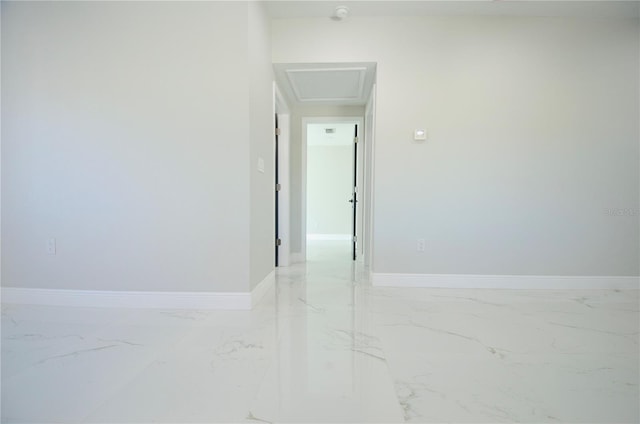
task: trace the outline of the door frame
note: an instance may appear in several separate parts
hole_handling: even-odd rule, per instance
[[[307,257],[307,251],[306,247],[307,243],[307,147],[308,143],[307,136],[307,128],[308,124],[319,124],[352,123],[359,126],[359,143],[364,143],[365,138],[364,129],[364,116],[328,116],[324,117],[312,116],[302,117],[301,134],[302,132],[301,155],[301,175],[302,179],[301,186],[301,224],[300,239],[302,261],[306,261]],[[370,185],[364,177],[363,169],[368,166],[364,161],[366,157],[363,148],[358,148],[358,173],[361,184],[358,188],[358,193],[363,193]],[[362,222],[365,216],[364,209],[364,203],[361,203],[358,214],[358,219],[361,221],[356,225],[359,230],[358,239],[359,241],[363,235],[365,240],[370,239],[369,235],[362,234],[368,232],[368,223]],[[366,256],[365,243],[360,242],[358,245],[358,257],[361,259]]]
[[[377,85],[374,83],[371,90],[365,111],[365,125],[361,130],[364,143],[363,177],[365,184],[361,195],[363,215],[363,224],[365,227],[363,234],[363,253],[364,265],[372,270],[373,266],[374,245],[373,241],[374,235],[374,189],[375,183],[374,179],[375,153],[376,108]]]
[[[278,174],[277,178],[280,185],[281,189],[278,195],[278,208],[274,224],[274,245],[276,240],[275,233],[275,222],[277,222],[279,235],[281,242],[280,246],[274,246],[278,251],[278,259],[279,267],[284,267],[289,266],[291,262],[290,257],[291,253],[290,232],[290,109],[281,91],[275,81],[273,83],[273,105],[274,115],[278,115],[278,126],[280,130],[278,137]],[[274,169],[276,169],[275,164],[276,159],[275,130],[275,120],[273,120],[273,151]],[[274,193],[275,195],[275,179],[274,181]],[[274,195],[274,209],[275,211],[275,197]]]

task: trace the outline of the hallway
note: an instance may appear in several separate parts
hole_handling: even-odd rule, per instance
[[[87,423],[306,422],[635,422],[639,421],[638,362],[638,291],[474,290],[373,288],[359,265],[331,254],[331,249],[311,250],[308,264],[279,269],[276,285],[254,311],[186,311],[50,307],[18,305],[2,305],[2,422],[80,422]]]

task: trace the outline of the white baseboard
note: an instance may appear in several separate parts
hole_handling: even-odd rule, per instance
[[[525,275],[481,275],[427,274],[374,273],[373,273],[371,277],[372,285],[379,287],[413,287],[436,288],[482,288],[505,289],[640,289],[640,277],[630,276],[551,276]]]
[[[258,303],[275,283],[275,271],[271,271],[251,292],[177,292],[121,291],[69,290],[59,289],[45,289],[1,287],[1,303],[26,304],[54,306],[87,307],[139,308],[148,309],[158,308],[163,309],[237,310],[250,310]]]
[[[349,234],[307,234],[307,240],[318,241],[346,241],[351,240],[352,236]]]
[[[275,285],[275,270],[273,270],[251,291],[251,308],[255,307],[264,297],[267,292]]]
[[[86,307],[138,308],[147,309],[177,309],[250,310],[252,306],[252,293],[180,292],[154,292],[110,291],[76,290],[18,288],[2,287],[2,303],[27,304],[53,306]]]

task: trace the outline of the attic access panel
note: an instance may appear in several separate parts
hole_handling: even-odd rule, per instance
[[[308,69],[289,69],[285,71],[290,84],[298,101],[302,102],[321,101],[351,101],[360,99],[364,97],[365,78],[367,69],[363,67],[355,67],[353,68],[330,68]]]

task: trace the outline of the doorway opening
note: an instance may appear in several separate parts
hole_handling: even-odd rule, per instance
[[[362,256],[363,210],[360,206],[359,193],[364,185],[363,158],[364,149],[358,149],[359,137],[363,124],[363,117],[318,117],[316,118],[303,118],[304,152],[306,167],[304,187],[306,196],[304,215],[306,219],[305,242],[308,260],[347,259],[355,260]]]

